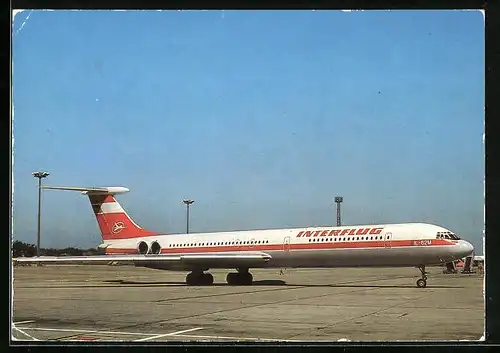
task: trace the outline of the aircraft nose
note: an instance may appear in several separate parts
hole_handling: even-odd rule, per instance
[[[474,248],[472,244],[464,240],[459,240],[457,245],[456,254],[459,258],[462,258],[467,256],[471,254],[474,250]]]

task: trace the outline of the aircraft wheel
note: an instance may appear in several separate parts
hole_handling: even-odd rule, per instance
[[[246,285],[251,285],[253,282],[253,278],[252,274],[247,272],[247,273],[244,274],[242,273],[239,274],[241,279],[241,284]]]
[[[214,281],[213,275],[209,273],[203,273],[201,277],[201,284],[206,285],[212,285]]]
[[[197,285],[199,281],[199,277],[200,277],[198,274],[190,272],[186,277],[186,284],[189,285]]]
[[[228,273],[226,280],[229,285],[236,285],[240,283],[238,283],[239,278],[238,273]]]
[[[226,278],[228,284],[231,285],[251,285],[253,282],[253,278],[252,274],[247,272],[248,273],[229,273]]]
[[[416,283],[418,288],[425,288],[427,283],[426,284],[426,280],[424,279],[418,279]]]
[[[214,280],[212,274],[208,273],[196,273],[190,272],[186,277],[186,284],[189,285],[212,285]]]

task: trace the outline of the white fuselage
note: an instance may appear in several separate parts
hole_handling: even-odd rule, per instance
[[[445,263],[468,255],[474,250],[471,244],[454,236],[445,238],[438,235],[443,233],[452,234],[448,229],[433,225],[420,223],[402,224],[303,228],[183,234],[157,235],[135,238],[107,240],[100,246],[106,247],[106,254],[138,254],[138,243],[145,242],[150,247],[153,242],[157,242],[161,248],[161,254],[210,254],[257,252],[263,252],[272,256],[269,261],[251,267],[353,267],[418,266]],[[152,268],[175,270],[193,270],[191,266],[182,263],[151,262],[140,265]],[[205,268],[228,268],[228,266],[216,261],[208,261]]]

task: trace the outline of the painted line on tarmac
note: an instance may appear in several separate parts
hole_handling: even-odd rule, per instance
[[[154,333],[150,334],[146,333],[130,332],[124,332],[106,331],[92,330],[72,329],[50,328],[44,328],[38,327],[34,328],[30,327],[23,327],[21,328],[26,330],[45,331],[65,332],[86,333],[94,333],[115,335],[129,335],[150,336],[155,335]]]
[[[245,337],[223,336],[198,335],[189,335],[179,334],[175,336],[194,338],[220,339],[234,340],[235,341],[241,340],[260,341],[266,341],[287,342],[303,342],[303,340],[293,340],[283,339],[267,338]]]
[[[154,336],[136,340],[134,341],[139,342],[146,341],[155,339],[163,337],[179,335],[183,333],[185,333],[203,329],[204,328],[199,327],[198,328],[194,328],[180,331],[176,331],[176,332],[159,335]]]
[[[21,329],[17,328],[18,327],[13,327],[13,329],[17,330],[19,332],[35,341],[39,341],[40,340],[28,334]]]
[[[16,322],[12,323],[15,325],[24,324],[36,322],[33,320],[27,320],[29,321],[24,321]]]

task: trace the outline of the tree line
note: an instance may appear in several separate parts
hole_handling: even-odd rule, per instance
[[[72,256],[93,255],[98,254],[98,250],[94,248],[82,249],[71,247],[61,249],[49,248],[40,248],[40,255],[43,256],[66,256],[64,255]],[[25,243],[17,240],[12,243],[12,257],[31,257],[36,256],[36,245]]]

